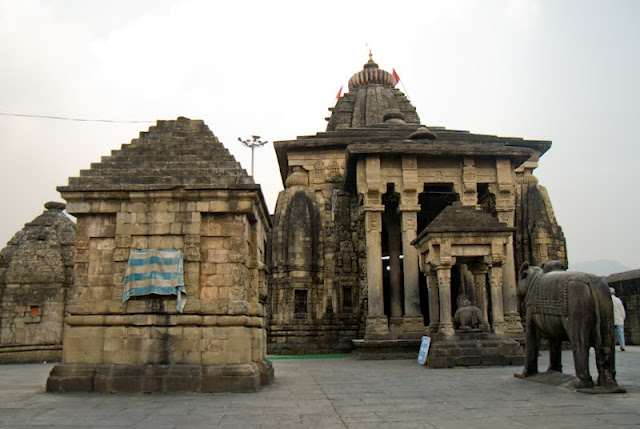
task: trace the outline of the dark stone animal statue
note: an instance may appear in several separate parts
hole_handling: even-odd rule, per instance
[[[455,327],[462,330],[482,330],[484,327],[482,321],[482,311],[477,307],[472,305],[471,301],[464,295],[458,297],[458,308],[454,315]]]
[[[543,271],[543,273],[546,273],[554,271],[566,271],[567,269],[562,261],[556,260],[549,260],[551,261],[544,262],[541,267]]]
[[[612,304],[607,284],[600,278],[590,274],[558,270],[554,268],[544,273],[543,269],[525,262],[519,270],[517,290],[518,297],[524,301],[525,313],[525,362],[522,377],[535,376],[538,372],[537,361],[541,337],[549,340],[550,354],[548,372],[562,372],[561,356],[562,340],[570,341],[573,354],[576,378],[572,386],[579,389],[592,389],[594,384],[589,371],[589,348],[594,346],[598,373],[597,386],[603,392],[617,392],[624,391],[615,381],[615,342]]]

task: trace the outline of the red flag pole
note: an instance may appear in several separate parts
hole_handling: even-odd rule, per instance
[[[400,78],[398,74],[395,70],[395,67],[392,71],[393,76],[396,82],[396,86],[399,82],[400,83],[408,100],[410,101],[410,97],[406,88]]]

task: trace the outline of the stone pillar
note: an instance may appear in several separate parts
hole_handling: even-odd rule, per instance
[[[485,327],[490,328],[488,321],[488,304],[486,288],[486,276],[489,269],[484,264],[480,264],[471,267],[474,280],[474,285],[476,300],[476,306],[481,310],[483,319],[482,321]]]
[[[511,234],[506,245],[506,253],[502,267],[502,289],[504,316],[508,331],[512,333],[522,333],[523,329],[518,312],[518,307],[516,293],[516,273],[514,253],[513,234]],[[514,213],[509,206],[507,210],[498,213],[498,217],[500,221],[506,223],[509,227],[513,227],[514,223]]]
[[[429,333],[434,334],[438,332],[440,324],[440,311],[438,279],[437,272],[429,271],[427,275],[427,282],[429,297],[429,317],[430,320],[429,325]]]
[[[365,211],[365,231],[367,266],[368,309],[365,332],[365,339],[389,339],[389,335],[388,320],[384,313],[383,279],[382,272],[381,213],[384,208],[383,206],[377,210],[369,210]]]
[[[497,185],[496,206],[499,221],[506,223],[508,227],[513,228],[515,221],[516,198],[515,173],[511,161],[505,158],[497,158],[496,163]],[[511,234],[507,244],[506,255],[502,265],[502,293],[504,314],[509,332],[519,333],[523,332],[523,330],[517,310],[515,266],[513,243],[513,234]]]
[[[401,207],[402,237],[403,266],[404,282],[404,334],[405,338],[419,338],[425,333],[424,320],[421,314],[419,288],[419,255],[417,250],[411,243],[417,236],[417,210],[419,210],[419,206],[411,208]]]
[[[453,336],[454,332],[451,310],[451,266],[446,265],[437,267],[437,275],[439,295],[439,306],[440,314],[439,333],[441,336],[448,337]]]
[[[506,331],[506,325],[503,314],[502,277],[502,266],[492,266],[490,269],[490,286],[492,306],[492,314],[493,332],[497,334],[504,334]]]
[[[523,333],[523,328],[518,311],[518,306],[516,292],[516,276],[514,254],[513,235],[511,235],[507,245],[505,262],[503,266],[503,296],[504,314],[508,332],[513,333]]]

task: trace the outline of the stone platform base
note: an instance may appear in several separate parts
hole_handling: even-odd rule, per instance
[[[421,339],[396,340],[372,340],[354,339],[352,341],[353,349],[351,353],[352,358],[360,360],[400,359],[417,359],[421,343]]]
[[[522,346],[515,340],[488,334],[458,334],[450,339],[440,339],[432,341],[427,360],[427,366],[434,368],[447,368],[457,366],[493,366],[524,365],[524,354]]]
[[[62,345],[28,345],[26,346],[6,346],[0,347],[0,364],[15,363],[32,363],[53,362],[57,362],[61,361],[62,355]]]
[[[514,374],[515,377],[525,380],[547,385],[560,387],[561,388],[588,394],[601,394],[626,393],[626,389],[622,386],[618,385],[598,386],[596,385],[589,388],[579,388],[575,387],[577,381],[575,376],[553,371],[548,371],[543,373],[539,373],[531,376],[525,377],[521,374]]]
[[[112,393],[164,393],[185,392],[202,393],[225,392],[253,392],[272,382],[274,378],[274,371],[270,361],[264,358],[262,361],[245,364],[212,365],[125,365],[103,364],[97,365],[61,364],[54,367],[49,375],[46,388],[48,392],[89,392]]]

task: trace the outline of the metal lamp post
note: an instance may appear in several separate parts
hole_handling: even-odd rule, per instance
[[[254,172],[254,151],[256,147],[261,147],[268,143],[268,141],[260,141],[261,136],[252,135],[252,140],[248,139],[244,140],[239,137],[238,139],[242,144],[242,145],[251,149],[251,175],[253,178]]]

